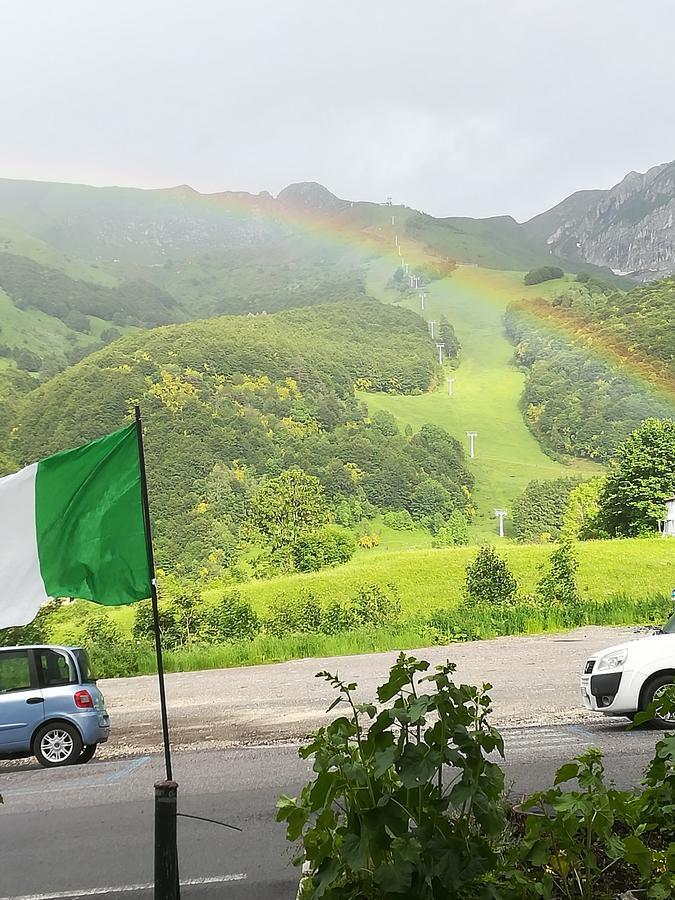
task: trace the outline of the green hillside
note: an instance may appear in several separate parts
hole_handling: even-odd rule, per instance
[[[32,391],[19,412],[10,447],[19,463],[26,463],[66,447],[75,446],[121,426],[136,400],[142,404],[147,425],[149,475],[160,564],[193,572],[212,563],[215,569],[234,564],[247,522],[250,501],[261,480],[297,466],[318,479],[335,520],[349,527],[382,511],[403,509],[418,517],[464,508],[473,482],[460,445],[445,432],[428,426],[409,438],[398,432],[390,417],[369,417],[354,393],[355,385],[387,393],[423,393],[436,377],[435,353],[423,320],[412,312],[365,300],[255,317],[227,317],[152,330],[121,339]]]
[[[604,461],[608,459],[619,442],[625,439],[646,417],[669,418],[675,417],[675,333],[669,325],[675,316],[675,282],[674,278],[637,287],[626,294],[591,280],[560,285],[553,294],[529,296],[515,303],[507,314],[507,331],[514,344],[517,361],[527,375],[523,403],[527,421],[535,437],[551,450]]]
[[[499,507],[509,509],[530,480],[554,478],[572,474],[589,476],[598,471],[591,464],[570,459],[567,463],[558,462],[546,455],[525,423],[519,403],[526,381],[524,374],[512,365],[513,347],[504,334],[502,318],[507,306],[516,298],[560,290],[560,282],[528,287],[523,286],[522,273],[489,270],[461,266],[451,277],[434,283],[428,290],[424,315],[438,324],[443,315],[453,322],[461,344],[460,363],[456,370],[447,364],[442,381],[435,391],[419,396],[370,395],[366,398],[371,410],[385,410],[393,414],[403,426],[408,423],[418,429],[425,421],[444,427],[468,448],[467,431],[476,431],[476,458],[468,462],[475,479],[474,500],[477,510],[476,538],[497,533],[493,510]],[[392,292],[382,289],[381,274],[367,285],[370,292],[392,299]],[[419,309],[420,302],[416,294],[402,301],[405,306]],[[453,377],[452,396],[448,396],[447,377]]]

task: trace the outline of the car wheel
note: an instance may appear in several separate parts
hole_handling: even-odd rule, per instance
[[[92,744],[90,745],[85,745],[79,758],[77,761],[78,764],[84,764],[90,761],[94,756],[96,752],[97,748],[97,744]]]
[[[40,765],[44,767],[53,767],[69,765],[78,761],[83,751],[82,740],[78,731],[75,727],[67,723],[55,722],[44,726],[36,733],[33,746],[34,753]]]
[[[663,675],[655,678],[649,682],[645,689],[643,703],[643,708],[646,709],[650,704],[654,703],[657,709],[657,713],[651,721],[659,727],[667,729],[675,729],[675,712],[671,713],[661,713],[659,709],[659,702],[666,695],[667,691],[675,686],[675,675]]]

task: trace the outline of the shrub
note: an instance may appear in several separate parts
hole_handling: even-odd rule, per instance
[[[276,598],[270,606],[268,615],[264,622],[265,631],[277,637],[281,637],[290,633],[316,633],[321,631],[322,613],[321,607],[314,594],[308,591],[302,591],[298,597],[290,599],[282,595]]]
[[[550,605],[557,605],[567,608],[578,607],[581,603],[581,597],[577,586],[576,575],[579,565],[572,544],[568,541],[563,541],[553,551],[548,562],[548,571],[542,576],[537,585],[536,592],[542,601]]]
[[[337,634],[348,631],[356,627],[357,622],[353,609],[340,603],[339,601],[331,601],[322,612],[321,621],[321,631],[326,634],[331,635]]]
[[[494,839],[504,831],[503,771],[487,758],[495,750],[503,755],[503,739],[488,723],[490,708],[486,690],[453,683],[454,666],[448,662],[428,675],[429,663],[401,653],[387,680],[377,691],[378,704],[356,705],[354,698],[355,684],[348,684],[325,672],[319,674],[339,692],[333,706],[343,703],[347,710],[328,726],[320,729],[299,756],[313,760],[314,781],[304,786],[299,800],[281,796],[277,806],[277,820],[286,822],[289,841],[301,840],[303,850],[296,863],[307,861],[312,871],[303,884],[301,897],[348,900],[403,897],[425,900],[484,896],[484,882],[500,862]]]
[[[639,790],[621,791],[605,781],[602,751],[592,747],[558,769],[552,789],[535,793],[516,807],[504,801],[504,771],[489,755],[504,752],[502,736],[490,725],[491,701],[487,688],[453,683],[454,664],[447,662],[428,674],[429,663],[401,653],[384,683],[377,690],[377,702],[355,703],[356,686],[326,672],[318,673],[339,693],[330,709],[342,704],[347,708],[326,727],[321,727],[299,752],[302,759],[312,759],[313,780],[304,786],[298,799],[282,795],[277,804],[277,820],[286,823],[288,841],[302,843],[295,865],[308,864],[299,895],[306,900],[373,900],[473,898],[599,900],[640,895],[657,900],[675,896],[674,838],[675,778],[675,734],[659,741]]]
[[[97,613],[88,617],[83,632],[83,643],[90,655],[94,672],[97,676],[107,678],[128,676],[138,674],[139,650],[139,645],[135,642],[125,638],[118,626],[107,616],[103,613]]]
[[[500,557],[492,546],[486,545],[479,549],[475,558],[467,567],[466,571],[465,590],[467,599],[475,603],[492,602],[507,602],[515,596],[518,586],[505,561]]]
[[[467,521],[463,513],[458,510],[454,510],[449,517],[438,529],[432,543],[432,547],[441,547],[467,545],[469,542],[469,534]]]
[[[533,285],[545,282],[545,281],[558,279],[564,277],[564,271],[558,266],[545,265],[529,271],[525,275],[523,280],[525,285]]]
[[[348,562],[354,554],[356,547],[356,541],[351,531],[337,525],[326,525],[301,537],[294,545],[292,551],[294,562],[297,569],[302,572],[315,571],[326,566],[334,566]]]
[[[205,636],[214,641],[236,642],[253,639],[260,631],[262,626],[259,618],[247,601],[242,599],[240,593],[235,591],[223,595],[206,614],[206,621]]]
[[[384,514],[383,519],[384,524],[395,530],[404,531],[410,531],[414,530],[415,526],[414,520],[407,509],[389,511]]]
[[[399,620],[401,609],[401,602],[396,588],[392,585],[387,586],[390,590],[386,591],[377,584],[369,584],[361,587],[354,598],[350,602],[350,608],[353,615],[355,626],[360,627],[378,627],[396,624]]]
[[[361,535],[358,540],[358,546],[362,549],[372,549],[380,544],[380,536],[376,532],[372,532]]]

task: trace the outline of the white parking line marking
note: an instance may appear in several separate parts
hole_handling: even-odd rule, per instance
[[[80,898],[139,892],[153,890],[154,884],[141,884],[99,888],[79,889],[47,894],[13,895],[9,897],[1,897],[0,900],[70,900],[70,898]],[[204,886],[244,881],[248,876],[244,873],[180,880],[181,887]]]

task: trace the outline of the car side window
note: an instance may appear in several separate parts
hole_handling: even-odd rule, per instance
[[[46,648],[35,652],[40,686],[44,688],[62,686],[77,683],[77,679],[74,666],[68,655],[62,652]]]
[[[15,651],[7,651],[0,653],[0,694],[4,694],[19,691],[31,689],[31,676],[28,652],[24,650]]]

